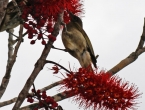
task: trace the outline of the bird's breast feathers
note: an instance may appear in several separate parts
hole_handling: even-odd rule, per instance
[[[72,29],[71,31],[63,32],[62,35],[62,40],[65,47],[71,50],[74,50],[79,48],[80,50],[84,50],[82,49],[86,48],[87,45],[86,42],[85,38],[83,36],[78,30]]]

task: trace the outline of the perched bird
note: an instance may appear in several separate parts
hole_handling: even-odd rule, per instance
[[[62,41],[67,52],[68,52],[79,61],[80,65],[85,68],[91,65],[92,62],[94,66],[96,69],[97,65],[96,67],[96,61],[97,63],[96,59],[92,45],[87,35],[83,29],[83,25],[82,21],[79,17],[75,15],[70,12],[69,11],[70,21],[70,22],[64,26],[62,33]],[[92,70],[92,67],[91,68]]]

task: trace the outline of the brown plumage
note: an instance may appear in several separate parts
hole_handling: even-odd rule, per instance
[[[78,16],[74,15],[71,12],[70,14],[70,18],[71,18],[70,22],[65,26],[67,27],[63,29],[62,34],[62,41],[66,49],[71,55],[77,59],[82,67],[88,67],[92,62],[95,68],[97,67],[96,64],[97,61],[96,60],[93,48],[91,43],[87,35],[83,29],[83,26],[82,21]]]

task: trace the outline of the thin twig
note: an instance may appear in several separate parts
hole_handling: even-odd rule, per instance
[[[8,30],[5,31],[12,35],[16,37],[17,38],[19,37],[17,36],[10,31]]]
[[[23,35],[23,37],[28,34],[27,30]]]
[[[60,67],[66,71],[66,72],[71,73],[71,72],[61,65],[53,61],[47,60],[46,59],[45,63],[51,63],[56,65]]]
[[[68,52],[67,49],[63,49],[57,48],[52,45],[52,49],[61,50],[61,51]]]

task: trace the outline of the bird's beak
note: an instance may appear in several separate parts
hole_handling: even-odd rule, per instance
[[[74,15],[72,12],[68,11],[69,15],[71,19],[75,16]]]

